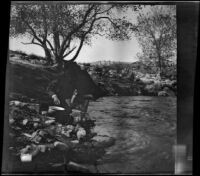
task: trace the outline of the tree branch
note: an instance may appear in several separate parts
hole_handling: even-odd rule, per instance
[[[74,48],[66,53],[62,58],[64,58],[74,51],[76,47],[74,47]]]
[[[43,42],[36,34],[34,30],[29,24],[29,23],[22,18],[22,20],[28,27],[31,31],[33,35],[38,41],[39,42],[42,44]]]
[[[33,44],[38,45],[44,48],[44,46],[42,44],[34,42],[34,36],[32,40],[30,43],[20,42],[25,45]]]
[[[43,41],[45,44],[47,37],[47,30],[48,32],[47,27],[46,15],[48,15],[46,13],[45,6],[46,5],[42,4],[42,8],[43,14],[42,14],[44,26],[44,36]]]
[[[38,45],[42,47],[44,47],[40,44],[38,43],[34,43],[30,42],[32,43],[28,43],[20,42],[25,45],[33,44]]]
[[[96,18],[94,18],[88,30],[88,31],[85,32],[82,37],[80,43],[79,47],[76,53],[73,57],[74,58],[70,59],[70,61],[74,61],[77,57],[80,52],[81,49],[83,45],[86,35],[91,32],[95,21],[96,21]]]
[[[98,32],[92,32],[92,34],[95,34],[100,36],[103,37],[104,35]]]
[[[63,41],[61,45],[61,48],[63,48],[68,39],[75,33],[80,29],[83,27],[86,22],[87,18],[94,7],[96,5],[92,4],[94,5],[91,5],[90,9],[89,7],[85,14],[81,23],[82,24],[80,24],[67,35]]]
[[[64,54],[67,48],[70,47],[71,39],[70,37],[67,44],[66,42],[66,46],[65,44],[63,48],[60,48],[60,53],[59,54],[60,56]]]
[[[54,53],[54,49],[52,45],[48,39],[46,39],[46,41],[49,45],[49,46]]]
[[[102,11],[103,12],[98,12],[97,15],[100,14],[102,14],[111,10],[114,6],[113,4],[111,7],[106,10]]]
[[[109,17],[104,16],[96,18],[95,22],[96,21],[102,19],[106,19],[110,21],[113,25],[117,26],[116,23],[113,22]]]
[[[69,47],[71,42],[71,38],[69,38],[68,42],[64,47],[64,52],[67,48],[68,47]]]

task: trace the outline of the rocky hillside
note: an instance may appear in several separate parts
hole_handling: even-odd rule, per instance
[[[124,96],[131,95],[136,96],[136,95],[159,96],[176,96],[176,68],[173,66],[166,68],[166,72],[165,76],[161,79],[156,73],[156,69],[149,66],[147,66],[142,63],[138,61],[133,63],[115,62],[101,62],[99,65],[99,61],[96,66],[94,63],[90,64],[82,64],[83,69],[86,69],[94,80],[101,86],[109,92],[109,95],[120,95]]]

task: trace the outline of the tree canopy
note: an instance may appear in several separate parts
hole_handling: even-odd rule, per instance
[[[137,19],[137,30],[135,31],[135,35],[142,49],[142,53],[139,53],[138,57],[143,61],[147,63],[155,66],[160,69],[159,70],[159,71],[162,75],[163,69],[168,62],[172,62],[172,63],[176,61],[176,42],[177,44],[176,37],[176,10],[175,6],[170,6],[166,5],[162,6],[155,5],[157,6],[151,6],[145,11],[141,11],[138,16]]]
[[[30,38],[30,43],[23,43],[26,44],[33,44],[41,46],[45,52],[46,58],[51,64],[53,60],[54,61],[59,64],[61,64],[63,59],[69,59],[73,61],[76,59],[82,48],[83,44],[90,44],[91,38],[95,35],[104,36],[112,40],[126,40],[130,39],[131,35],[134,30],[134,25],[125,18],[127,16],[119,17],[117,12],[122,10],[122,11],[127,9],[127,5],[111,4],[90,4],[92,3],[85,4],[53,3],[42,2],[38,3],[15,3],[11,5],[10,35],[10,36],[15,37],[25,35]],[[134,11],[138,10],[141,6],[132,5]]]

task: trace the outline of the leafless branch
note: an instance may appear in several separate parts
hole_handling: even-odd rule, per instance
[[[75,46],[74,48],[67,52],[63,57],[64,58],[74,51],[76,48]]]
[[[53,52],[54,52],[54,49],[51,43],[47,38],[46,41]]]
[[[32,40],[30,43],[20,42],[25,45],[33,44],[38,45],[42,47],[43,47],[43,45],[39,43],[34,42],[34,36]]]
[[[111,10],[114,6],[113,4],[111,7],[103,11],[96,13],[98,14],[102,14],[107,12]]]
[[[28,43],[20,42],[25,45],[33,44],[38,45],[42,47],[42,45],[38,43]]]
[[[43,16],[42,14],[43,19],[44,29],[44,36],[43,41],[45,44],[47,37],[47,31],[48,31],[47,27],[46,14],[45,6],[46,5],[42,4]]]
[[[34,36],[34,38],[38,40],[38,43],[39,41],[42,45],[43,41],[36,35],[36,32],[34,30],[26,20],[23,20],[23,21],[28,27],[31,31],[33,36]],[[22,19],[23,19],[23,18],[22,17]]]
[[[109,17],[104,16],[96,18],[95,22],[96,21],[102,19],[106,19],[110,21],[113,25],[117,26],[116,23],[113,22]]]

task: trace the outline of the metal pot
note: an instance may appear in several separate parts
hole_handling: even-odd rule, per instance
[[[71,120],[69,115],[71,111],[66,109],[62,107],[56,106],[50,106],[48,111],[48,115],[51,116],[55,117],[57,122],[62,123],[69,123],[70,121]]]

